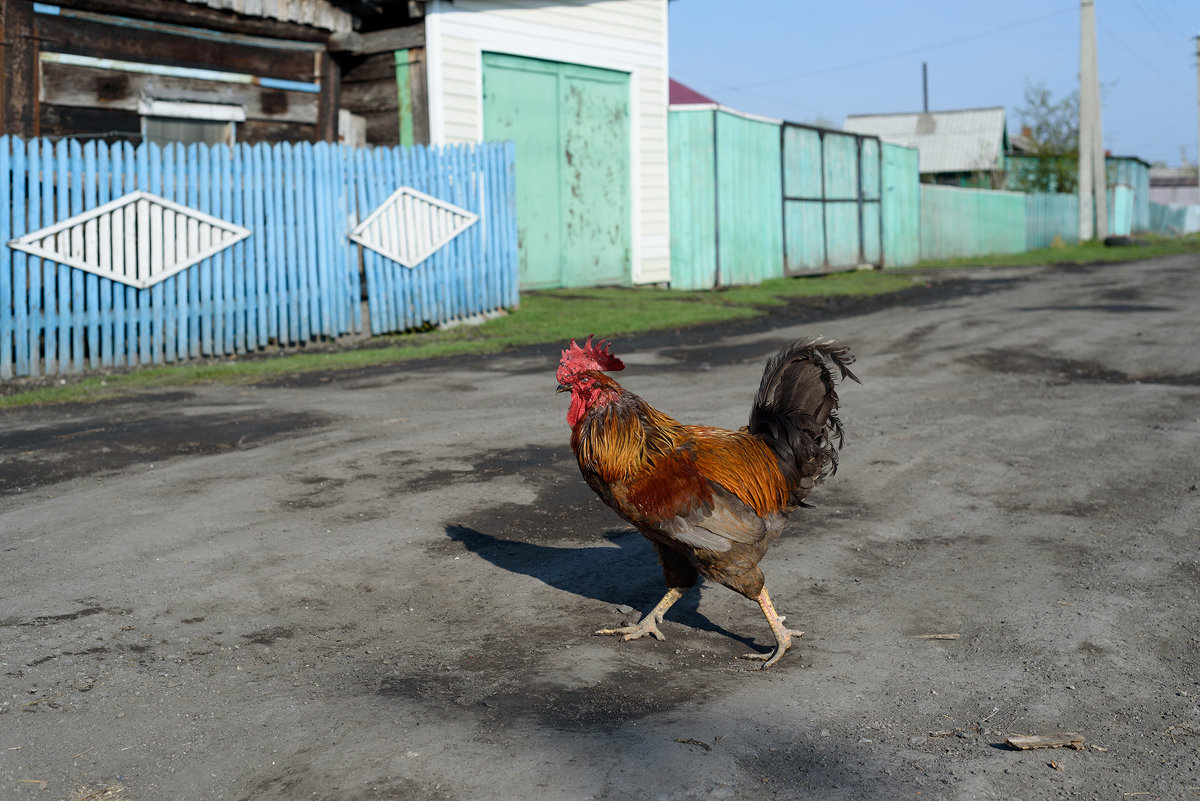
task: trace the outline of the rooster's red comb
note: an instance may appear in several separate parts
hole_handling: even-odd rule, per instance
[[[573,338],[568,347],[562,351],[561,366],[574,368],[575,371],[589,370],[610,371],[618,371],[624,369],[624,363],[609,351],[610,344],[605,340],[599,340],[594,346],[592,343],[593,335],[589,335],[581,348]]]

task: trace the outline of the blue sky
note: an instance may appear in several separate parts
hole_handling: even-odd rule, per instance
[[[725,105],[752,113],[800,122],[830,121],[839,129],[847,114],[921,111],[921,62],[928,62],[930,110],[1005,106],[1010,133],[1017,133],[1026,82],[1044,83],[1058,99],[1077,87],[1079,63],[1079,0],[775,0],[672,0],[670,7],[670,70],[673,77]],[[1198,132],[1197,74],[1194,37],[1200,33],[1200,0],[1095,0],[1105,146],[1114,153],[1179,165],[1183,146],[1190,163],[1196,163]]]

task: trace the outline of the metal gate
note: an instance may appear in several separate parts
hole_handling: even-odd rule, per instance
[[[494,53],[482,54],[484,138],[491,141],[513,140],[516,147],[520,282],[523,289],[629,283],[631,276],[631,231],[630,76],[624,72]]]
[[[881,200],[882,153],[879,139],[785,122],[781,127],[785,271],[791,275],[848,268],[863,264],[881,264],[883,231]]]

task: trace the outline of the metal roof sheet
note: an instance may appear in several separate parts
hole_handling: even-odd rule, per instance
[[[1003,107],[921,113],[907,113],[847,116],[843,128],[850,132],[875,135],[885,140],[917,148],[919,152],[919,173],[968,172],[999,169],[1002,165],[1005,131],[1005,111]]]
[[[669,104],[706,104],[717,103],[713,99],[672,78],[669,81]]]
[[[201,4],[219,10],[230,11],[244,15],[306,25],[336,32],[350,32],[353,28],[353,19],[352,15],[324,0],[185,0],[190,3]]]

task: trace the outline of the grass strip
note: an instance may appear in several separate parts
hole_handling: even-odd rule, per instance
[[[481,324],[383,336],[349,342],[318,343],[304,348],[148,368],[133,368],[74,376],[16,380],[0,386],[0,410],[40,404],[93,401],[141,390],[213,383],[250,384],[308,372],[346,370],[463,353],[494,353],[510,347],[559,342],[593,333],[604,337],[756,317],[796,299],[809,297],[868,296],[900,291],[927,277],[910,269],[875,271],[854,271],[807,277],[774,279],[755,285],[708,291],[683,291],[654,287],[599,287],[523,293],[519,309]],[[920,263],[918,269],[1032,266],[1124,261],[1200,252],[1200,234],[1180,238],[1138,237],[1142,244],[1117,247],[1088,243],[1019,253]]]
[[[251,384],[283,375],[362,368],[417,359],[471,353],[493,353],[510,347],[563,341],[591,333],[608,336],[674,328],[758,316],[793,299],[805,297],[866,296],[898,291],[913,286],[914,277],[898,271],[864,271],[800,278],[778,278],[759,285],[710,291],[682,291],[653,287],[605,287],[524,293],[519,308],[482,324],[376,337],[351,344],[333,343],[275,354],[260,353],[166,366],[103,371],[84,375],[19,380],[0,386],[0,409],[53,403],[86,402],[142,390],[212,383]]]

